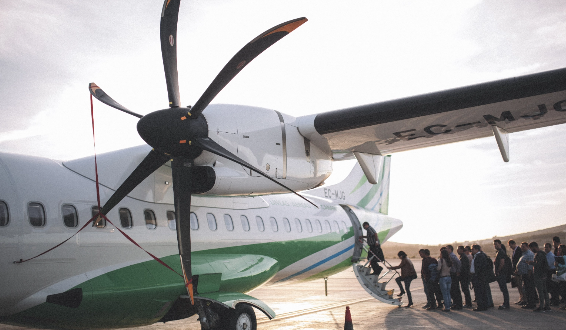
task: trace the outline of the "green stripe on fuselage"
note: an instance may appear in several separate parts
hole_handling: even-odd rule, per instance
[[[139,326],[152,324],[160,320],[180,295],[186,294],[183,279],[155,261],[151,260],[128,266],[105,273],[74,287],[83,289],[83,300],[78,308],[71,308],[49,303],[44,303],[5,318],[2,322],[25,326],[75,329],[114,328]],[[245,293],[265,283],[280,270],[300,260],[354,236],[353,227],[346,234],[330,233],[309,238],[287,241],[263,243],[192,252],[192,269],[194,275],[204,275],[199,280],[198,287],[204,291],[237,292]],[[160,258],[178,272],[182,273],[178,254]],[[343,257],[350,259],[349,255]]]

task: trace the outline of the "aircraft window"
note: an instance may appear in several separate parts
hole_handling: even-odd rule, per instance
[[[35,202],[32,202],[28,204],[28,212],[29,220],[32,226],[37,227],[41,227],[45,226],[45,213],[43,205],[39,203]]]
[[[153,230],[157,228],[157,223],[156,219],[155,214],[152,210],[144,210],[144,215],[146,226],[147,229],[151,229]]]
[[[311,233],[313,232],[313,228],[310,220],[308,219],[305,220],[306,227],[308,232]]]
[[[102,217],[98,218],[98,219],[94,217],[99,213],[99,209],[98,206],[92,206],[91,210],[91,214],[94,219],[93,218],[93,223],[92,225],[93,227],[102,228],[106,227],[106,219],[105,219]]]
[[[300,221],[298,218],[295,218],[295,221],[297,232],[301,233],[303,231],[301,222]]]
[[[199,224],[197,215],[195,213],[191,212],[190,215],[190,226],[192,230],[198,230],[199,228]],[[216,222],[214,218],[214,222],[216,225]],[[173,214],[174,216],[174,213]]]
[[[274,217],[270,217],[270,221],[271,225],[273,231],[276,232],[278,231],[278,225],[276,219]]]
[[[64,204],[66,205],[62,205],[61,209],[64,225],[71,228],[79,226],[78,225],[78,216],[76,208],[72,205]]]
[[[341,222],[342,228],[344,231],[345,232],[347,232],[348,231],[346,223],[343,221]]]
[[[242,225],[243,230],[245,231],[249,231],[250,229],[250,227],[248,219],[245,215],[241,215],[240,217]]]
[[[319,220],[315,220],[315,225],[316,231],[320,233],[321,231],[322,233],[322,226]]]
[[[126,208],[120,208],[119,211],[119,217],[121,225],[124,228],[132,228],[133,226],[133,221],[130,210]]]
[[[260,216],[256,216],[256,220],[257,226],[259,231],[262,232],[266,229],[265,228],[263,220]]]
[[[234,225],[231,216],[228,214],[224,214],[224,219],[226,227],[226,229],[229,231],[233,231],[234,229]]]
[[[0,226],[7,226],[9,222],[9,212],[8,207],[6,203],[2,201],[0,201]]]
[[[333,231],[337,232],[337,234],[340,230],[339,225],[337,221],[333,221],[332,226],[333,224]]]
[[[284,227],[286,231],[286,232],[290,232],[291,230],[291,225],[288,219],[287,218],[283,218],[283,221]]]
[[[214,215],[210,213],[207,213],[206,218],[207,216],[208,225],[209,229],[213,231],[216,231],[217,229],[217,223]]]
[[[166,214],[168,222],[168,225],[169,229],[175,231],[176,229],[175,211],[167,211]],[[191,222],[191,226],[192,228],[192,224]]]
[[[330,222],[327,220],[324,221],[325,225],[326,232],[331,232],[332,230]]]

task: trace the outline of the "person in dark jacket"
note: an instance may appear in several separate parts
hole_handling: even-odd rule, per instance
[[[409,307],[413,306],[412,296],[410,290],[410,285],[413,279],[417,278],[416,272],[414,266],[412,262],[404,251],[399,251],[397,255],[402,260],[399,266],[392,267],[388,267],[389,270],[401,269],[401,276],[395,279],[400,289],[400,294],[397,295],[400,297],[406,293],[408,298],[408,304],[404,307]],[[405,290],[402,285],[401,282],[405,282]]]
[[[470,261],[466,254],[465,255],[465,250],[464,246],[458,246],[457,252],[460,257],[459,259],[461,264],[461,271],[459,280],[461,289],[464,294],[465,298],[465,303],[464,308],[472,308],[472,301],[470,292],[469,288],[470,276]]]
[[[505,309],[509,309],[509,294],[507,286],[507,277],[510,276],[508,269],[506,267],[506,263],[509,258],[507,255],[504,244],[503,246],[500,239],[495,239],[494,242],[494,247],[497,252],[494,264],[494,269],[496,277],[497,282],[503,295],[504,303],[498,308],[501,310]]]
[[[368,222],[364,222],[363,227],[366,231],[367,234],[364,236],[360,236],[359,239],[367,238],[367,243],[369,247],[368,259],[370,259],[370,264],[373,270],[372,275],[376,275],[378,278],[383,268],[378,263],[384,261],[384,255],[380,245],[380,241],[377,233],[374,228],[370,226]]]
[[[513,280],[518,290],[520,298],[516,303],[518,305],[527,305],[527,300],[524,294],[523,285],[523,281],[521,277],[517,272],[517,264],[522,255],[521,247],[517,245],[515,241],[511,239],[508,241],[508,245],[512,253],[512,271],[514,275],[512,280]]]
[[[548,271],[548,264],[545,253],[538,248],[538,243],[534,242],[529,243],[529,247],[535,255],[533,261],[530,261],[527,263],[533,266],[534,283],[539,296],[539,307],[534,310],[536,312],[542,312],[552,309],[550,308],[549,295],[546,286],[546,279]]]
[[[481,251],[481,247],[477,244],[472,246],[472,253],[474,256],[471,267],[472,279],[477,304],[477,308],[473,309],[473,311],[486,311],[488,308],[488,295],[486,287],[489,284],[488,279],[488,272],[490,271],[488,265],[487,256]]]

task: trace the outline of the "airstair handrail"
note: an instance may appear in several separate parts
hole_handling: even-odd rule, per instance
[[[365,267],[370,263],[373,258],[375,258],[385,266],[388,270],[380,277],[379,276],[379,280],[383,279],[385,277],[392,271],[394,272],[391,276],[387,281],[386,284],[388,284],[396,275],[400,277],[399,271],[398,273],[396,269],[392,270],[388,268],[393,266],[392,265],[384,259],[385,260],[382,260],[369,249],[369,245],[365,239],[360,239],[361,244],[362,242],[362,247],[368,254],[368,256],[372,255],[371,257],[366,260],[368,261],[364,264],[364,268]]]

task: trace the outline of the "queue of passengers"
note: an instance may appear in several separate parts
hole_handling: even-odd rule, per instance
[[[503,297],[503,304],[498,307],[499,310],[505,310],[510,308],[508,284],[518,289],[520,300],[515,303],[525,309],[531,309],[536,312],[544,312],[566,301],[566,245],[560,245],[560,237],[553,237],[553,244],[547,242],[542,250],[536,242],[522,242],[520,246],[513,240],[507,241],[511,255],[508,255],[504,244],[498,239],[494,240],[494,246],[497,252],[494,261],[483,252],[480,245],[466,246],[458,246],[455,254],[452,244],[440,249],[439,259],[431,258],[429,249],[421,249],[419,253],[422,260],[421,276],[427,301],[423,308],[428,310],[441,309],[446,312],[472,307],[474,311],[485,311],[494,306],[490,283],[497,282]],[[409,301],[405,307],[411,307],[413,303],[410,288],[411,281],[417,277],[412,263],[404,251],[399,251],[398,256],[402,260],[400,265],[389,269],[401,269],[401,276],[396,279],[400,289],[399,298],[406,293]],[[473,288],[477,308],[473,308],[470,289],[470,283]],[[404,289],[401,282],[405,284]]]

